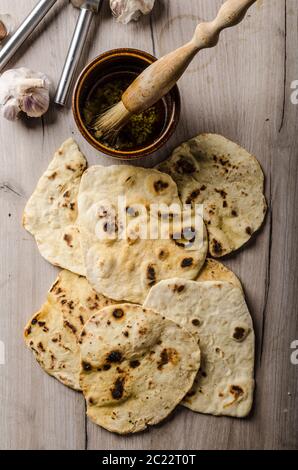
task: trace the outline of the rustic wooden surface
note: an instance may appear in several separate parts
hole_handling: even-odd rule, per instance
[[[183,102],[182,117],[178,130],[165,150],[148,160],[148,166],[167,155],[170,149],[182,141],[204,131],[215,131],[235,140],[257,155],[266,175],[266,189],[270,210],[264,228],[244,250],[226,260],[226,264],[233,268],[243,282],[256,329],[257,338],[255,407],[249,419],[241,420],[200,415],[181,408],[165,423],[140,435],[126,438],[115,436],[86,421],[83,397],[44,374],[23,344],[22,330],[29,316],[38,309],[58,271],[40,257],[33,239],[21,228],[21,216],[25,204],[56,148],[72,134],[77,138],[90,163],[109,164],[106,158],[98,156],[77,132],[70,109],[58,110],[53,107],[44,119],[21,121],[15,124],[0,120],[1,157],[0,170],[0,290],[1,294],[0,319],[0,339],[5,345],[5,365],[0,365],[0,449],[292,449],[298,446],[298,367],[290,363],[290,343],[298,337],[297,295],[298,269],[297,185],[298,167],[298,107],[290,103],[291,82],[298,78],[297,43],[297,0],[259,0],[241,26],[224,33],[217,49],[201,52],[180,83]],[[189,39],[198,20],[213,18],[222,0],[158,0],[153,15],[138,23],[125,26],[117,24],[111,18],[107,0],[105,0],[93,27],[92,37],[87,44],[82,64],[105,50],[124,46],[140,48],[160,56]],[[59,0],[57,5],[12,62],[10,66],[27,66],[47,73],[56,86],[78,13],[67,1]],[[1,13],[10,11],[20,22],[37,0],[0,0]]]

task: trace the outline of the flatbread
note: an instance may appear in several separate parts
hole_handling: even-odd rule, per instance
[[[82,364],[80,382],[87,404],[87,415],[92,421],[110,431],[121,434],[134,433],[144,430],[147,426],[157,424],[167,417],[191,388],[200,364],[200,350],[192,335],[175,323],[150,310],[131,304],[124,304],[104,309],[93,316],[84,327],[81,337],[81,354]]]
[[[25,341],[39,363],[46,372],[56,378],[65,385],[79,391],[80,353],[78,340],[84,324],[96,311],[114,302],[96,293],[85,278],[64,270],[60,274],[48,294],[46,302],[27,324],[25,331]]]
[[[177,184],[181,198],[183,203],[192,204],[204,204],[204,217],[209,237],[209,253],[216,258],[226,255],[238,249],[250,239],[253,233],[261,227],[266,213],[267,207],[264,195],[264,176],[261,168],[256,158],[238,145],[219,135],[213,134],[203,134],[183,144],[174,151],[170,159],[158,166],[159,170],[169,174]]]
[[[23,218],[23,224],[26,230],[35,237],[41,255],[52,264],[81,275],[85,275],[85,268],[83,262],[78,229],[75,223],[77,218],[77,196],[81,177],[87,166],[86,160],[73,139],[68,139],[55,154],[48,168],[40,179],[34,192],[26,205]]]
[[[223,264],[216,260],[211,258],[207,258],[203,267],[195,281],[223,281],[230,282],[234,287],[238,287],[243,293],[243,288],[241,283],[237,276],[229,269]]]
[[[244,417],[249,413],[253,402],[254,378],[254,334],[252,321],[242,293],[239,288],[233,287],[230,283],[209,281],[203,282],[187,281],[179,279],[174,279],[161,282],[152,288],[144,304],[145,308],[150,308],[176,322],[193,334],[199,343],[201,351],[201,367],[192,389],[183,401],[183,405],[194,411],[216,415],[224,415],[238,417]]]
[[[182,240],[160,238],[161,228],[156,239],[143,239],[140,230],[147,226],[148,212],[152,204],[162,204],[169,206],[173,204],[181,211],[182,206],[178,194],[176,185],[170,177],[155,170],[138,168],[131,166],[113,166],[107,167],[93,166],[84,173],[81,182],[78,200],[79,213],[78,220],[87,278],[96,291],[116,300],[124,300],[134,303],[142,303],[151,287],[160,280],[177,276],[188,279],[194,279],[203,265],[206,257],[208,246],[205,227],[202,218],[194,243],[190,244]],[[125,195],[125,206],[128,225],[123,232],[123,223],[113,215],[118,213],[118,199]],[[164,227],[166,223],[164,217],[167,207],[154,218]],[[174,237],[177,222],[173,219],[170,235]],[[110,228],[117,230],[109,239]],[[98,232],[108,238],[98,238]],[[128,236],[121,239],[120,232]],[[191,218],[184,223],[191,225]],[[145,214],[141,207],[145,208]]]

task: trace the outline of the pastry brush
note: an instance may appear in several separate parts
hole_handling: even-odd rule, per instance
[[[192,60],[200,50],[216,46],[218,42],[221,31],[240,23],[245,16],[248,9],[257,0],[228,0],[223,3],[216,17],[213,21],[199,24],[191,41],[176,50],[161,58],[148,67],[137,77],[123,94],[120,102],[115,105],[101,115],[97,117],[93,124],[94,129],[101,137],[108,138],[114,138],[122,127],[126,124],[134,114],[138,114],[148,109],[157,102],[170,91],[183,74]]]

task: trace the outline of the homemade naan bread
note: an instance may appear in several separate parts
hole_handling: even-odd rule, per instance
[[[151,287],[160,280],[178,276],[182,278],[192,279],[196,277],[204,263],[208,248],[204,223],[200,217],[200,226],[194,236],[195,240],[173,239],[176,235],[176,215],[182,208],[176,185],[170,177],[155,170],[138,168],[131,166],[112,166],[108,167],[94,166],[86,171],[82,177],[78,199],[79,216],[78,220],[87,278],[96,291],[116,300],[124,300],[135,303],[142,303]],[[150,239],[148,219],[153,204],[163,204],[151,219],[157,222],[161,227],[156,239]],[[162,239],[160,235],[163,228],[168,226],[165,214],[170,212],[172,219],[170,237]],[[128,219],[126,224],[119,215],[118,207],[119,197],[125,197],[124,206],[124,219]],[[186,218],[187,227],[194,229],[192,221]],[[172,206],[170,211],[168,206]]]
[[[48,294],[46,302],[39,312],[35,314],[26,327],[25,332],[25,342],[32,351],[42,368],[49,374],[55,377],[64,384],[76,390],[80,390],[79,382],[80,356],[78,341],[83,325],[95,312],[114,302],[96,293],[85,278],[65,270],[61,272]]]
[[[224,265],[218,261],[210,258],[207,258],[203,267],[195,281],[223,281],[230,282],[234,286],[239,288],[243,293],[243,289],[240,281],[236,275],[229,269]]]
[[[35,237],[40,253],[46,260],[55,265],[69,270],[78,274],[85,275],[85,270],[83,262],[78,229],[75,224],[77,217],[77,196],[81,177],[87,166],[86,160],[73,139],[68,139],[55,154],[53,159],[45,173],[41,177],[33,194],[26,205],[23,218],[23,224],[26,230]]]
[[[149,308],[174,321],[189,331],[199,343],[201,351],[201,366],[193,387],[182,403],[193,411],[209,414],[243,417],[249,413],[252,405],[254,385],[254,334],[252,321],[241,290],[226,282],[219,282],[209,281],[203,282],[187,281],[180,279],[174,279],[161,282],[152,288],[144,304],[144,308]]]
[[[256,158],[238,145],[219,135],[213,134],[203,134],[183,144],[174,151],[170,159],[159,165],[158,169],[170,175],[178,185],[178,189],[183,203],[192,204],[204,204],[204,217],[209,237],[209,252],[214,257],[221,257],[238,249],[250,239],[253,233],[259,229],[263,222],[267,207],[264,195],[264,176],[261,168]]]
[[[200,364],[200,351],[196,341],[192,335],[175,323],[150,310],[131,304],[122,304],[105,308],[93,316],[85,325],[81,335],[81,354],[82,364],[80,382],[87,404],[87,415],[94,422],[110,431],[121,434],[132,433],[144,430],[147,426],[156,424],[166,418],[179,403],[192,386]]]

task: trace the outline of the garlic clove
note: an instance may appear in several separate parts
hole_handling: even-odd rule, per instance
[[[152,10],[154,6],[155,0],[110,0],[110,6],[113,14],[117,19],[117,21],[126,24],[133,20],[136,21],[139,19],[142,14],[145,15],[149,14]]]
[[[21,110],[30,117],[40,117],[46,113],[49,107],[50,100],[49,97],[49,93],[42,89],[37,89],[29,93],[29,90],[26,95],[25,95],[21,104]]]
[[[15,28],[15,22],[12,16],[8,14],[0,14],[0,43],[3,41],[10,35],[14,32]]]
[[[71,4],[72,3],[74,7],[79,8],[85,3],[85,0],[71,0]]]
[[[20,80],[17,86],[16,87],[16,92],[19,94],[23,94],[31,90],[31,89],[44,88],[46,84],[45,85],[45,80],[44,80],[40,78],[25,78],[21,80]]]
[[[16,121],[20,112],[20,110],[19,101],[15,98],[10,98],[6,103],[1,109],[1,113],[4,118],[10,121]]]

